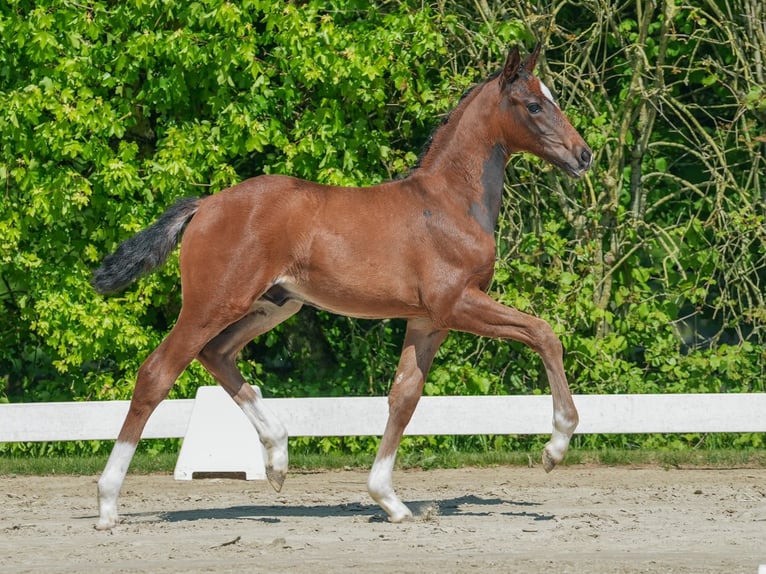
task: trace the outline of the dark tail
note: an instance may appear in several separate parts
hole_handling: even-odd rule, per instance
[[[179,241],[185,227],[198,210],[200,198],[186,198],[178,201],[171,207],[152,225],[120,244],[115,252],[105,258],[101,266],[93,272],[91,284],[98,293],[107,294],[122,290],[141,276],[149,273],[162,265]]]

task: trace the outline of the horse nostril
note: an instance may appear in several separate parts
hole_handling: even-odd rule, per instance
[[[592,153],[590,149],[586,147],[582,151],[580,155],[580,158],[583,164],[588,165],[590,165],[592,158]]]

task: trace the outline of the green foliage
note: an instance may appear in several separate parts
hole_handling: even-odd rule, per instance
[[[572,389],[578,393],[765,392],[766,244],[764,44],[757,4],[612,2],[572,4],[560,0],[527,7],[512,2],[308,1],[303,3],[146,0],[122,3],[12,0],[0,7],[0,370],[1,400],[29,401],[117,399],[129,397],[138,366],[171,327],[181,305],[175,260],[119,296],[99,298],[88,285],[90,270],[122,240],[149,224],[178,197],[211,193],[260,173],[286,173],[329,184],[368,185],[402,174],[413,165],[428,135],[469,86],[497,69],[509,44],[544,41],[545,53],[539,72],[596,152],[595,172],[575,184],[532,157],[513,158],[501,220],[493,297],[548,320],[563,340]],[[243,372],[272,396],[379,395],[388,392],[403,337],[402,321],[356,321],[307,310],[248,346],[240,359]],[[425,390],[427,394],[547,393],[547,380],[537,355],[519,345],[454,333],[441,348]],[[468,446],[479,449],[537,448],[540,437],[409,437],[403,446],[426,457]],[[729,437],[579,437],[582,446],[684,445],[762,446],[762,435]],[[294,449],[373,453],[378,439],[294,439]],[[190,396],[208,377],[196,363],[181,378],[170,396]],[[67,446],[16,445],[18,452],[97,452],[101,443],[73,443]],[[147,447],[160,450],[175,446],[170,442]]]

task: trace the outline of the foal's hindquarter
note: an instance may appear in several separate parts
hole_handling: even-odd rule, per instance
[[[180,259],[183,303],[178,321],[168,336],[140,368],[130,410],[99,483],[100,517],[98,528],[112,528],[117,522],[117,498],[129,463],[148,417],[189,363],[196,357],[244,410],[267,450],[267,474],[272,485],[279,491],[287,473],[287,431],[264,404],[259,390],[246,383],[234,361],[244,344],[296,313],[303,304],[354,317],[407,319],[405,341],[389,397],[389,417],[368,482],[368,491],[394,523],[412,516],[393,490],[392,475],[397,447],[416,406],[434,356],[450,329],[508,339],[523,342],[541,355],[550,383],[553,402],[553,435],[542,454],[546,472],[563,459],[578,419],[564,373],[561,344],[546,322],[495,302],[485,292],[491,282],[495,252],[493,230],[499,210],[504,168],[511,151],[527,150],[579,174],[590,166],[590,150],[531,76],[534,58],[522,64],[512,53],[500,78],[481,84],[464,100],[436,136],[420,168],[404,180],[359,189],[328,187],[286,177],[263,175],[200,201],[184,233]],[[548,107],[559,129],[553,153],[523,139],[535,136],[534,126],[525,128],[516,116],[528,109],[530,97]]]

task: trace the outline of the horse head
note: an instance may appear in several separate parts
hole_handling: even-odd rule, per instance
[[[505,132],[506,149],[510,152],[523,151],[531,153],[562,169],[575,178],[581,176],[592,166],[592,153],[590,148],[564,115],[550,91],[533,73],[540,51],[540,44],[522,62],[518,48],[513,48],[509,53],[504,66],[498,77],[501,99],[500,105],[503,118],[500,126]]]

